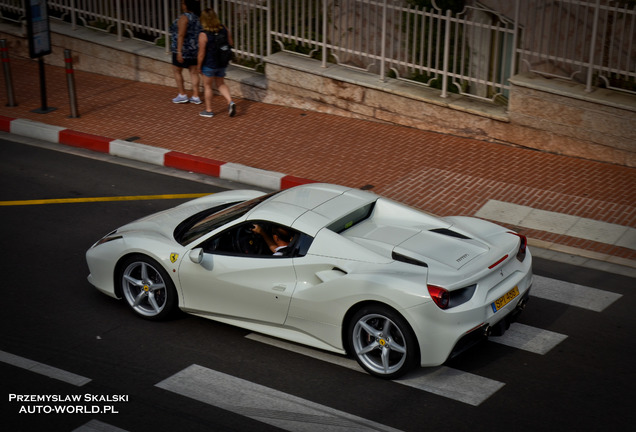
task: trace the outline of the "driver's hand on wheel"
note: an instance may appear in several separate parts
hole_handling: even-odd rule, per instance
[[[263,234],[263,230],[261,226],[257,224],[254,224],[252,228],[252,232],[257,234],[261,235]]]

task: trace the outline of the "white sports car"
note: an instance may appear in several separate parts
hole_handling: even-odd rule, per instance
[[[189,313],[324,350],[353,355],[366,371],[381,378],[396,378],[415,366],[437,366],[494,331],[502,333],[525,305],[532,282],[531,257],[524,237],[490,222],[468,217],[438,218],[366,191],[326,184],[310,184],[268,194],[256,191],[229,191],[203,197],[125,225],[105,236],[88,250],[89,281],[102,292],[117,298],[124,298],[134,312],[148,319],[164,319],[178,308]]]

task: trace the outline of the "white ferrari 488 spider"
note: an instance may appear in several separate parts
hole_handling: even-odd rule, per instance
[[[465,217],[438,218],[369,192],[329,184],[309,184],[269,194],[256,191],[228,191],[200,198],[123,226],[102,238],[87,251],[90,283],[108,295],[124,299],[133,311],[142,317],[155,320],[166,318],[176,309],[257,332],[341,354],[351,354],[368,373],[392,380],[415,366],[437,366],[493,332],[502,333],[525,305],[532,282],[531,255],[526,246],[526,238],[502,227],[480,219]]]

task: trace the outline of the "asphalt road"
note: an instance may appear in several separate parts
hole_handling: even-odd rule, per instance
[[[489,340],[439,368],[417,371],[398,382],[382,381],[360,372],[347,358],[277,342],[234,327],[183,314],[170,322],[154,323],[136,317],[124,304],[99,293],[88,284],[84,253],[97,239],[125,222],[179,204],[183,199],[163,199],[87,202],[92,197],[165,195],[216,192],[228,185],[166,175],[164,168],[137,169],[136,163],[116,164],[112,157],[85,158],[83,150],[70,154],[7,140],[19,139],[6,134],[0,136],[0,215],[2,242],[0,265],[3,307],[0,316],[0,428],[5,431],[123,430],[128,431],[202,431],[347,430],[458,431],[626,430],[634,424],[633,406],[636,320],[634,282],[631,278],[535,258],[536,292],[508,340]],[[600,311],[587,306],[597,299],[608,299]],[[63,203],[9,201],[68,199],[77,200]],[[567,301],[581,295],[588,300],[577,305]],[[515,334],[524,342],[522,347],[515,346]]]

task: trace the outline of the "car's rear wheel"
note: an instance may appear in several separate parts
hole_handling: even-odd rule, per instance
[[[176,303],[176,292],[173,282],[162,267],[155,261],[148,257],[141,255],[137,255],[129,258],[122,264],[119,278],[123,295],[127,303],[135,313],[147,319],[156,320],[166,319],[174,310]]]
[[[379,305],[365,307],[357,312],[352,318],[349,327],[349,344],[358,363],[370,374],[387,379],[397,378],[413,367],[417,360],[417,347],[416,340],[410,327],[404,318],[390,308]]]

